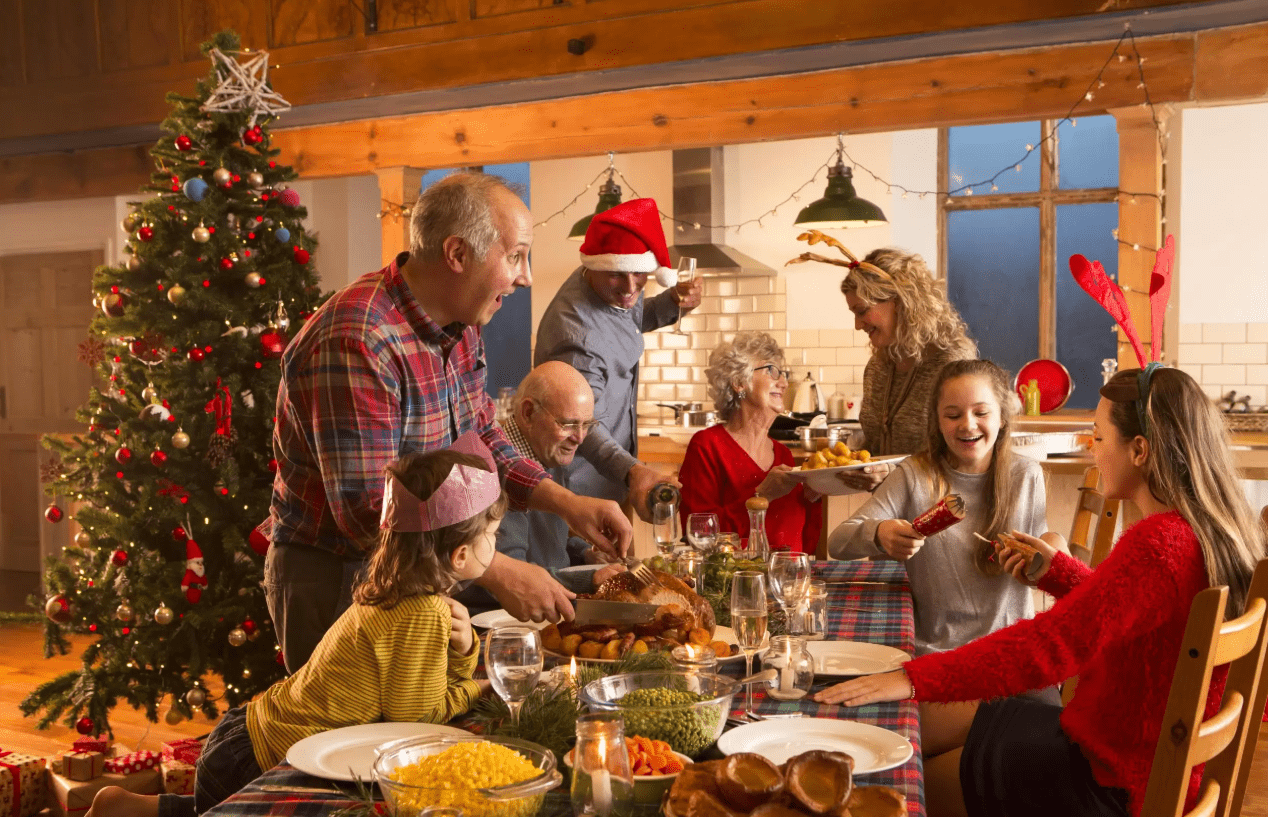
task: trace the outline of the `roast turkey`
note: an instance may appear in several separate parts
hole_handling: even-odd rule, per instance
[[[673,616],[682,618],[681,625],[674,627],[685,633],[701,627],[713,635],[716,625],[715,616],[709,603],[680,579],[661,571],[651,570],[657,581],[655,585],[644,587],[628,572],[619,573],[607,580],[593,594],[582,594],[582,597],[613,601],[658,604],[657,621],[668,625],[667,617]]]

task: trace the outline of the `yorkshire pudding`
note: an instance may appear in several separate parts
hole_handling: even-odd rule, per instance
[[[855,787],[849,799],[849,813],[851,817],[901,817],[907,813],[905,796],[893,788],[882,786]]]
[[[715,781],[726,802],[744,811],[750,811],[774,799],[783,790],[783,776],[779,768],[764,756],[752,753],[735,753],[726,758],[715,774]]]
[[[847,805],[852,789],[853,758],[844,753],[814,750],[804,753],[788,760],[785,773],[785,789],[797,806],[811,814],[826,817],[843,817],[847,812]]]

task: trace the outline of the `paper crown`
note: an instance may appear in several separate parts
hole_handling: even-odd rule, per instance
[[[595,215],[590,224],[580,251],[581,262],[586,268],[599,271],[630,273],[657,273],[663,269],[671,272],[668,250],[657,205],[652,198],[641,198],[628,201]]]
[[[500,497],[501,489],[497,469],[488,447],[473,431],[460,436],[447,450],[477,456],[484,460],[489,470],[459,464],[453,466],[445,480],[426,500],[421,500],[409,491],[393,473],[389,472],[386,480],[379,528],[399,532],[420,532],[434,530],[469,519],[492,505]]]
[[[1141,368],[1145,368],[1150,361],[1159,361],[1162,350],[1162,330],[1171,287],[1171,273],[1174,260],[1174,236],[1167,235],[1162,248],[1157,251],[1150,281],[1149,294],[1151,325],[1151,339],[1150,358],[1146,358],[1137,330],[1131,317],[1125,296],[1117,283],[1110,279],[1099,261],[1090,261],[1080,254],[1073,255],[1069,260],[1071,271],[1077,283],[1113,317],[1129,340]]]

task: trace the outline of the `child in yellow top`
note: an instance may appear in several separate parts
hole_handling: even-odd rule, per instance
[[[367,567],[366,576],[354,591],[354,602],[325,635],[306,664],[250,702],[227,713],[213,731],[198,762],[194,795],[137,795],[117,787],[104,787],[95,798],[89,817],[195,815],[208,810],[284,759],[289,748],[301,739],[330,729],[381,721],[442,723],[469,710],[483,689],[472,677],[480,652],[466,608],[447,595],[481,576],[495,554],[495,534],[507,506],[490,455],[476,436],[464,435],[449,450],[407,455],[388,467],[380,540]]]

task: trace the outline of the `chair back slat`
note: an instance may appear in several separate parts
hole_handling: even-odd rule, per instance
[[[1201,722],[1190,752],[1190,759],[1194,765],[1208,762],[1230,745],[1235,736],[1245,701],[1241,694],[1235,690],[1230,690],[1226,696],[1219,711],[1210,718]]]

